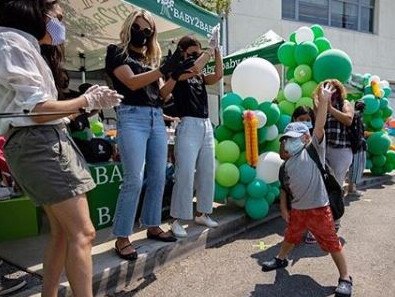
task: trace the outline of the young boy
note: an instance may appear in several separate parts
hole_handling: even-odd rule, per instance
[[[320,84],[317,101],[318,105],[315,125],[312,138],[308,128],[304,123],[298,122],[291,123],[286,127],[284,135],[280,139],[289,158],[285,166],[285,179],[286,185],[281,185],[288,188],[292,195],[291,210],[287,209],[285,201],[286,194],[283,188],[281,191],[281,202],[282,215],[288,224],[284,240],[278,256],[269,261],[263,263],[262,271],[269,271],[285,267],[289,264],[286,258],[296,244],[300,243],[306,230],[311,231],[322,249],[330,253],[339,271],[340,276],[335,296],[339,297],[352,296],[352,279],[348,272],[345,258],[340,241],[336,233],[327,193],[320,171],[305,149],[307,145],[313,145],[317,152],[323,165],[325,161],[325,134],[324,130],[327,114],[328,105],[335,90],[331,83],[324,83]]]

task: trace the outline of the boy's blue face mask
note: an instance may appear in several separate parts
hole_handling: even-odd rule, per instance
[[[310,121],[303,121],[303,123],[309,128],[307,129],[312,129],[313,127],[312,122]]]
[[[292,156],[296,155],[298,153],[302,150],[305,145],[300,137],[298,138],[290,138],[286,139],[284,146],[284,149]]]

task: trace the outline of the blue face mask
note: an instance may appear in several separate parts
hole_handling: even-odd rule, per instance
[[[304,121],[303,123],[309,128],[307,129],[312,129],[313,127],[312,122],[310,121]]]
[[[301,138],[289,138],[285,141],[284,148],[292,157],[298,153],[303,149],[304,145]]]
[[[56,46],[61,44],[65,42],[66,36],[66,29],[64,24],[56,18],[49,16],[47,16],[51,18],[49,20],[46,24],[46,29],[49,34],[50,35],[52,40],[51,44]]]

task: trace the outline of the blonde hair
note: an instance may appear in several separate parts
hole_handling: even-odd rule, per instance
[[[128,57],[129,45],[131,40],[132,30],[132,26],[138,17],[142,18],[149,23],[153,32],[152,36],[148,37],[146,48],[144,52],[145,60],[146,63],[153,67],[157,67],[159,65],[161,57],[161,51],[159,43],[157,37],[157,33],[156,26],[154,20],[152,16],[148,11],[141,9],[135,9],[127,18],[124,23],[121,30],[120,34],[120,38],[121,42],[119,46],[122,48],[122,55],[124,54]]]
[[[313,98],[316,99],[318,98],[318,93],[323,85],[327,83],[329,83],[335,87],[336,88],[336,92],[339,92],[342,100],[342,104],[347,97],[347,91],[343,84],[338,80],[336,79],[328,79],[319,83],[313,93]]]

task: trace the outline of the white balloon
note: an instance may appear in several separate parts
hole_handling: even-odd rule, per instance
[[[296,103],[302,96],[302,90],[300,86],[298,84],[294,83],[290,83],[286,85],[284,89],[284,95],[287,100],[293,103]]]
[[[383,81],[380,81],[380,87],[382,88],[389,87],[389,82],[385,80],[381,80]]]
[[[372,75],[374,76],[371,76],[370,80],[370,84],[373,80],[374,81],[378,83],[380,82],[380,77],[376,75]]]
[[[265,140],[270,141],[275,140],[278,136],[279,132],[277,127],[276,125],[272,125],[268,127],[267,128]]]
[[[266,60],[261,58],[254,57],[246,59],[239,64],[234,71],[231,80],[232,91],[239,94],[242,97],[254,97],[259,103],[267,101],[271,102],[276,97],[280,87],[280,78],[275,66]]]
[[[264,112],[260,111],[255,111],[255,114],[258,120],[258,129],[264,127],[267,121],[267,118]]]
[[[306,41],[314,41],[314,34],[312,30],[309,27],[303,26],[296,30],[295,35],[295,39],[297,44],[299,44]]]
[[[279,170],[281,165],[283,162],[278,153],[272,152],[268,152],[260,155],[256,169],[256,174],[257,178],[261,179],[265,182],[268,183],[272,183],[278,181]]]

